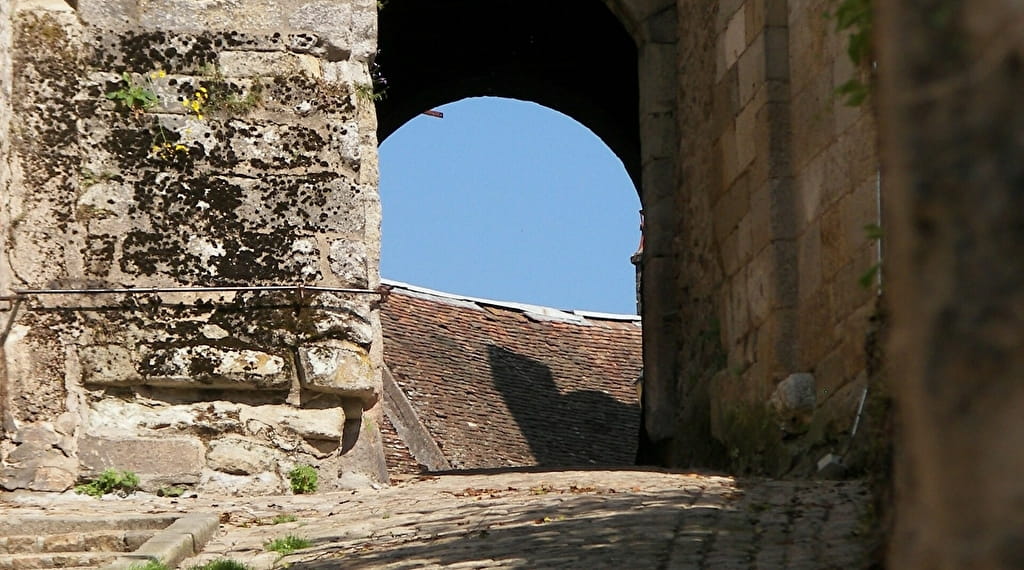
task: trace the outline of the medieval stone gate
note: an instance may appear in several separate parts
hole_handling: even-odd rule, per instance
[[[876,289],[858,283],[879,258],[863,226],[878,222],[877,169],[871,114],[835,99],[834,87],[857,73],[822,13],[826,2],[610,0],[519,2],[322,0],[210,2],[16,0],[0,11],[1,84],[0,281],[4,338],[0,396],[4,487],[63,490],[80,475],[112,466],[135,465],[151,488],[175,482],[261,493],[281,489],[281,475],[296,462],[316,463],[335,487],[384,478],[378,435],[381,337],[377,308],[380,205],[377,196],[376,143],[424,108],[465,97],[490,94],[530,99],[567,113],[595,131],[619,156],[639,188],[647,222],[643,268],[646,458],[672,465],[736,465],[778,473],[808,469],[821,454],[843,447],[866,384],[863,346]],[[376,105],[371,66],[376,59],[388,81],[388,95]]]

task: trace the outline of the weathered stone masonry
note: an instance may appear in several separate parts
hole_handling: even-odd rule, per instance
[[[833,32],[826,1],[729,0],[677,1],[678,22],[676,111],[679,145],[671,191],[653,192],[646,176],[642,196],[647,219],[644,265],[645,385],[648,435],[653,439],[651,459],[679,465],[708,464],[776,473],[810,472],[823,453],[844,448],[864,384],[864,339],[876,292],[857,283],[877,260],[878,252],[863,227],[878,221],[874,130],[869,107],[849,108],[834,94],[834,88],[857,73],[845,53],[845,38]]]
[[[11,90],[10,150],[4,183],[3,289],[298,285],[369,290],[377,286],[379,214],[374,116],[368,93],[368,62],[375,50],[374,2],[295,2],[245,6],[83,1],[74,10],[62,2],[15,3],[11,14]],[[117,295],[58,295],[15,300],[4,348],[4,487],[61,490],[81,476],[111,467],[138,470],[149,488],[181,483],[240,492],[269,492],[287,489],[282,477],[296,463],[316,465],[327,488],[384,479],[377,425],[379,388],[380,334],[374,294],[323,292],[243,291]],[[133,86],[153,92],[159,101],[148,109],[131,109],[107,96]]]

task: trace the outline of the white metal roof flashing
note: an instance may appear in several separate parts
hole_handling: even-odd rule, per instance
[[[634,322],[639,326],[641,320],[638,315],[629,315],[576,310],[568,311],[542,306],[472,297],[453,294],[386,279],[382,279],[382,284],[397,289],[410,296],[439,302],[470,309],[481,310],[481,305],[505,308],[520,311],[533,320],[538,321],[546,321],[567,322],[583,325],[591,325],[591,320],[602,321]]]

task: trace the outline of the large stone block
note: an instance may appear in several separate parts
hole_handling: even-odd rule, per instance
[[[82,380],[85,384],[106,385],[120,385],[136,383],[140,383],[144,380],[136,368],[131,353],[126,347],[118,345],[104,345],[100,346],[86,346],[78,349],[78,355],[82,376]]]
[[[362,347],[345,341],[326,341],[318,344],[299,347],[299,364],[302,369],[302,380],[304,387],[312,390],[365,398],[372,398],[377,390],[369,355]]]
[[[315,78],[322,77],[322,70],[318,58],[304,54],[296,54],[277,52],[247,52],[225,51],[219,55],[219,70],[225,77],[274,77],[301,74]]]
[[[273,449],[250,439],[234,435],[229,435],[223,438],[211,441],[207,459],[209,468],[225,473],[237,475],[252,475],[275,470],[278,457]]]
[[[289,357],[249,349],[235,349],[206,345],[197,345],[152,351],[144,361],[146,381],[149,385],[203,388],[286,390],[292,385],[293,373]]]
[[[746,34],[746,22],[745,5],[739,7],[739,9],[731,18],[726,27],[722,44],[722,49],[724,49],[724,63],[727,68],[735,64],[747,47]]]
[[[265,405],[256,407],[246,407],[241,410],[240,419],[248,432],[255,435],[263,433],[262,427],[268,427],[275,431],[293,434],[304,439],[318,440],[341,441],[345,425],[345,409],[333,407],[321,409],[302,409],[286,405]],[[281,442],[275,441],[282,448]]]
[[[18,445],[0,457],[0,487],[8,490],[27,489],[38,491],[61,492],[71,487],[76,482],[78,466],[77,462],[73,457],[69,457],[61,448],[70,447],[61,443],[64,437],[57,433],[46,423],[24,426],[12,435],[12,441]]]
[[[344,285],[354,287],[366,287],[368,283],[367,250],[366,245],[359,241],[344,239],[337,239],[330,242],[329,259],[331,271]]]
[[[364,347],[369,346],[373,340],[373,328],[370,316],[370,306],[366,300],[350,300],[340,294],[328,293],[319,293],[311,303],[311,307],[307,310],[308,321],[312,323],[313,332],[320,337],[342,338]]]
[[[740,105],[746,105],[753,99],[755,92],[762,88],[765,80],[766,70],[765,36],[759,33],[739,59],[737,67],[738,75],[739,101]]]
[[[79,439],[79,462],[84,475],[96,475],[108,469],[130,470],[139,475],[145,488],[148,482],[157,479],[162,482],[191,484],[196,483],[205,464],[206,449],[199,439],[190,437],[132,437],[116,438],[85,435]]]

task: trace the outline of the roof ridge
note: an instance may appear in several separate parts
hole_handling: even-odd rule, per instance
[[[578,310],[567,310],[531,304],[497,300],[461,295],[440,291],[403,282],[383,278],[380,283],[391,288],[410,293],[415,297],[435,297],[440,302],[445,302],[468,308],[478,308],[482,305],[505,308],[519,311],[542,320],[566,321],[579,324],[587,324],[588,320],[603,320],[633,322],[639,324],[641,320],[641,316]]]

